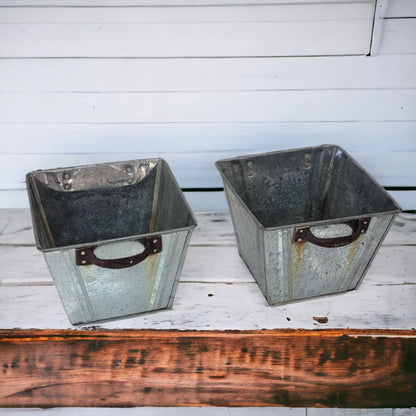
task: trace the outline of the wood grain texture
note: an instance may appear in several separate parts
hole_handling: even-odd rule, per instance
[[[375,407],[409,407],[416,404],[416,331],[398,331],[326,330],[317,331],[291,330],[211,332],[133,331],[59,331],[13,330],[0,332],[1,369],[0,390],[0,405],[5,406],[243,406]]]
[[[350,327],[365,329],[415,329],[416,315],[415,301],[416,295],[416,216],[411,214],[399,214],[359,289],[339,295],[320,297],[273,307],[267,306],[264,298],[249,271],[239,256],[230,216],[226,213],[198,213],[196,217],[198,225],[193,234],[172,309],[100,323],[100,327],[105,329],[222,330],[251,330],[285,328],[291,329],[344,328]],[[2,210],[0,216],[0,329],[22,328],[55,329],[68,329],[70,325],[41,253],[35,248],[29,210]],[[328,322],[323,325],[312,319],[315,317],[327,317]]]

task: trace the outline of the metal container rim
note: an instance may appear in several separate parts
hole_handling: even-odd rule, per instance
[[[308,225],[317,226],[338,223],[370,216],[391,215],[396,215],[403,210],[402,209],[395,199],[385,190],[373,176],[364,168],[346,151],[341,146],[334,144],[324,144],[320,145],[295,148],[245,155],[222,159],[215,162],[215,164],[224,182],[228,188],[238,200],[245,210],[255,222],[261,230],[270,231],[281,229],[286,229],[295,227]],[[396,208],[393,210],[376,212],[332,219],[327,219],[310,222],[295,223],[269,227],[263,225],[249,208],[231,184],[220,168],[220,164],[224,162],[230,162],[236,160],[242,160],[254,157],[268,156],[283,153],[314,150],[321,148],[333,148],[333,151],[340,150],[351,159],[351,161],[369,177],[375,184],[381,192],[391,199]]]
[[[59,167],[47,169],[40,169],[31,171],[26,174],[26,177],[33,176],[40,173],[45,173],[60,172],[72,169],[82,169],[91,168],[97,166],[115,165],[119,165],[127,163],[141,162],[148,161],[160,162],[164,163],[169,166],[167,162],[163,158],[159,157],[154,157],[152,158],[148,158],[134,159],[119,161],[113,161],[97,163],[92,163],[88,164]]]
[[[140,234],[135,234],[119,238],[88,242],[79,244],[67,245],[58,247],[42,248],[38,240],[36,232],[35,234],[36,248],[42,252],[50,252],[59,250],[83,247],[109,243],[120,241],[136,240],[137,239],[157,234],[161,235],[186,230],[191,230],[197,226],[197,222],[193,212],[169,165],[165,159],[160,157],[154,157],[152,158],[147,158],[124,160],[122,161],[106,162],[53,168],[49,169],[41,169],[29,172],[25,175],[27,180],[39,173],[61,172],[71,169],[85,169],[97,166],[116,165],[132,164],[134,163],[147,161],[148,162],[153,161],[158,164],[160,163],[171,173],[171,178],[177,189],[183,201],[192,223],[184,227],[175,228]],[[33,210],[31,205],[30,210],[32,217],[33,215]]]
[[[343,148],[338,145],[334,144],[323,144],[321,145],[311,146],[307,146],[298,148],[294,148],[278,150],[263,152],[244,155],[235,156],[235,157],[221,159],[215,162],[216,166],[218,167],[220,163],[224,162],[228,162],[236,160],[243,160],[247,158],[266,156],[273,155],[281,153],[285,153],[301,151],[305,151],[317,149],[322,148],[327,148],[340,149],[345,153],[350,156]]]

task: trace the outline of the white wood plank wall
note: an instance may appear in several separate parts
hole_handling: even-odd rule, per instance
[[[200,192],[186,192],[194,210],[227,210],[223,192],[202,192],[207,188],[218,188],[223,185],[213,164],[216,160],[237,155],[327,143],[341,144],[384,186],[393,188],[391,193],[406,210],[416,209],[416,110],[416,2],[412,0],[392,0],[377,5],[385,7],[379,39],[371,39],[376,0],[298,0],[291,2],[280,0],[239,1],[203,0],[146,1],[132,0],[0,0],[0,208],[28,207],[23,176],[30,170],[162,155],[167,160],[183,188],[196,188]],[[379,42],[378,55],[368,56],[372,42]]]

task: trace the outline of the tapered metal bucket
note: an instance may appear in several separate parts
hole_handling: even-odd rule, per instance
[[[192,213],[167,163],[161,158],[138,160],[36,171],[27,174],[27,186],[37,247],[43,253],[70,321],[74,324],[108,319],[171,307],[191,234],[196,223]]]
[[[351,290],[358,286],[382,242],[400,207],[375,180],[342,149],[334,145],[321,146],[245,156],[218,161],[216,165],[221,174],[236,234],[239,252],[256,280],[268,303],[273,305],[301,299]]]

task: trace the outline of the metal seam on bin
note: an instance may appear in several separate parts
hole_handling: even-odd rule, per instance
[[[162,158],[154,158],[35,171],[27,174],[27,184],[37,246],[43,253],[66,311],[72,323],[80,323],[117,318],[143,312],[171,307],[187,247],[193,228],[197,225],[194,216],[167,163]],[[124,247],[138,254],[114,255]],[[109,259],[95,254],[96,249],[112,254]],[[145,251],[137,253],[136,240],[140,242]],[[184,243],[181,247],[177,247],[179,241]]]
[[[265,280],[263,293],[271,304],[285,303],[289,301],[348,290],[360,283],[400,207],[368,173],[340,147],[335,145],[320,146],[236,157],[217,161],[216,165],[221,174],[236,233],[240,254],[258,282]],[[292,238],[296,231],[308,226],[327,230],[330,234],[335,232],[330,228],[344,225],[351,228],[351,235],[343,237],[312,238],[312,231],[310,240],[319,245],[333,247],[326,250],[339,250],[324,253],[333,257],[336,252],[339,257],[331,260],[323,259],[333,266],[333,271],[320,266],[319,256],[324,252],[308,241],[285,243],[277,267],[278,273],[272,280],[270,269],[277,265],[268,265],[266,246],[261,272],[254,266],[261,260],[247,249],[250,245],[241,239],[242,235],[251,235],[259,232],[263,234],[263,244],[270,245],[270,240],[266,237],[272,235],[277,241],[276,248],[284,239],[284,235],[289,232]],[[286,285],[280,282],[280,290],[267,286],[284,273]],[[258,228],[250,233],[242,228],[250,217]],[[370,236],[364,239],[371,217],[377,226],[370,228]],[[270,220],[268,215],[287,215],[283,221]],[[313,275],[315,279],[305,286],[305,273]],[[287,286],[294,293],[283,295],[283,286]],[[310,270],[303,264],[309,255]],[[254,199],[245,193],[247,189],[255,195]],[[290,256],[290,267],[284,264]],[[333,280],[324,277],[332,273]],[[351,177],[350,181],[341,183],[347,177]],[[285,195],[294,206],[284,200]],[[249,165],[249,176],[244,166]],[[354,271],[361,274],[361,276],[353,276]],[[340,183],[345,189],[339,192]],[[310,228],[304,228],[306,236]],[[354,184],[354,179],[359,179],[358,184]],[[371,238],[377,239],[377,245]]]

